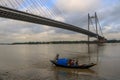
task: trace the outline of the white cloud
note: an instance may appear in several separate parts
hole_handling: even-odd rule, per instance
[[[107,33],[112,30],[112,26],[105,26],[104,29],[104,31],[102,32]]]
[[[71,12],[73,11],[74,12],[78,11],[82,12],[86,12],[86,11],[95,9],[97,5],[98,7],[100,4],[100,0],[57,0],[57,3],[58,7],[63,9],[64,11]]]
[[[65,22],[65,19],[61,16],[58,16],[54,17],[54,20],[61,21],[61,22]]]
[[[120,32],[118,33],[106,33],[105,36],[108,40],[111,39],[120,39],[119,35],[120,37]]]
[[[51,27],[49,26],[43,25],[43,28],[47,31],[51,29]]]

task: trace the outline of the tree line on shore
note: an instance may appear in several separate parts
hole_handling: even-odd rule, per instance
[[[11,43],[12,45],[19,44],[67,44],[68,43],[70,44],[74,43],[72,44],[77,43],[87,43],[85,44],[90,43],[94,43],[92,44],[97,43],[96,39],[95,41],[88,41],[90,42],[86,41],[50,41],[44,42],[46,41],[42,42],[19,42]],[[120,43],[120,40],[108,40],[104,43]]]

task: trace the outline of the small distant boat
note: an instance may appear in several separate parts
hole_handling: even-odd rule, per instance
[[[67,65],[66,61],[69,59],[59,59],[57,59],[61,61],[62,60],[62,62],[58,62],[54,60],[50,60],[52,64],[54,64],[55,66],[67,68],[82,69],[90,69],[88,68],[92,67],[96,65],[95,63],[91,63],[78,65],[73,65],[71,66]],[[62,63],[62,64],[61,65],[61,63]]]

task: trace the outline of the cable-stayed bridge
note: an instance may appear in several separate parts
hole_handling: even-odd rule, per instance
[[[17,1],[19,0],[14,0],[14,2],[13,2],[9,0],[6,2],[3,0],[1,4],[0,5],[0,17],[12,19],[24,21],[28,22],[33,23],[39,24],[46,25],[50,26],[64,29],[73,31],[87,35],[91,37],[94,37],[99,39],[100,40],[104,40],[106,39],[102,36],[98,34],[97,25],[98,19],[96,13],[94,17],[95,18],[96,26],[96,33],[92,32],[88,30],[86,30],[76,26],[62,22],[47,18],[46,17],[37,15],[33,13],[28,13],[28,11],[24,12],[26,11],[22,11],[16,8],[18,5],[24,4],[24,5],[21,6],[24,7],[25,4],[25,3],[23,3],[25,1],[23,0]],[[33,5],[35,5],[33,6],[37,8],[37,6],[41,7],[42,4],[43,6],[43,4],[42,0],[37,0],[40,2],[36,2],[36,0],[34,1],[35,0],[30,0],[32,1],[30,2],[26,5],[30,5],[31,2]],[[50,11],[49,7],[46,7],[47,10],[46,11],[50,13]],[[89,20],[91,20],[90,18],[92,17],[88,16],[88,26],[89,24]],[[32,12],[32,8],[29,8],[28,10]],[[53,13],[55,14],[51,14],[55,16],[57,14]],[[38,9],[38,11],[41,11],[41,9]],[[22,3],[20,2],[21,1],[22,1],[23,2]],[[46,1],[48,0],[44,0]],[[55,10],[57,10],[56,8]]]

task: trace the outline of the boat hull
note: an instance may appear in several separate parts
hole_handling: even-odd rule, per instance
[[[55,65],[56,66],[67,68],[71,68],[80,69],[89,69],[89,68],[94,66],[97,65],[93,63],[78,65],[80,66],[66,66],[55,63],[57,62],[53,60],[51,60],[51,63]]]

